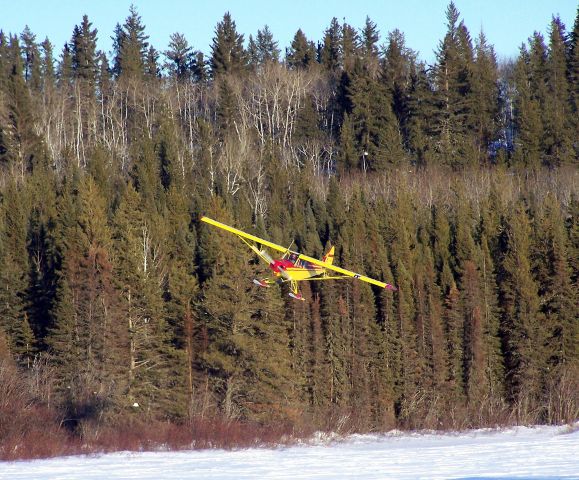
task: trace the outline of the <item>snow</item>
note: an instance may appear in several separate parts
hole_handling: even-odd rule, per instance
[[[573,427],[518,427],[504,430],[478,430],[448,434],[390,432],[383,435],[353,435],[342,439],[319,436],[307,444],[272,449],[212,450],[169,452],[118,453],[95,456],[79,456],[20,462],[0,462],[0,480],[60,479],[100,479],[104,480],[123,479],[339,479],[462,479],[485,478],[516,479],[528,478],[547,479],[579,478],[579,423]]]

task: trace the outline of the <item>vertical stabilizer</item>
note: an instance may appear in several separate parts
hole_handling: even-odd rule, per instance
[[[331,246],[331,247],[324,257],[323,257],[322,261],[331,265],[333,264],[335,247],[333,246]]]

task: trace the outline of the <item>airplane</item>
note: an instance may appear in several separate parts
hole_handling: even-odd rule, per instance
[[[275,283],[281,284],[289,282],[291,290],[289,296],[295,299],[304,301],[304,297],[299,293],[298,282],[303,281],[316,281],[352,278],[386,289],[393,291],[397,290],[393,285],[373,279],[369,277],[333,265],[335,247],[331,246],[325,256],[320,260],[308,256],[242,231],[217,221],[206,216],[202,216],[200,220],[206,223],[236,235],[254,252],[268,264],[275,278],[254,279],[253,282],[258,286],[266,288]],[[271,257],[264,247],[283,252],[281,258],[275,259]]]

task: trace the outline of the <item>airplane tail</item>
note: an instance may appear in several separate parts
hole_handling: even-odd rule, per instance
[[[323,258],[322,261],[331,265],[333,264],[335,247],[333,246],[331,246],[331,247]]]

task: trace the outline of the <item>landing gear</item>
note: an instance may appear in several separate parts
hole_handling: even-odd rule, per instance
[[[295,280],[291,280],[291,292],[289,292],[289,296],[294,299],[303,301],[305,300],[303,296],[299,293],[297,283]]]
[[[263,288],[269,288],[270,286],[267,280],[261,280],[255,279],[254,278],[253,283]]]
[[[281,285],[285,283],[283,279],[279,279],[275,280],[269,279],[253,279],[253,283],[258,286],[264,288],[270,288],[271,284],[277,283]],[[299,293],[297,281],[290,280],[290,286],[291,290],[289,293],[290,297],[297,300],[303,301],[306,299]]]
[[[296,293],[290,292],[289,295],[290,297],[295,299],[298,300],[305,301],[305,299],[300,293]]]

